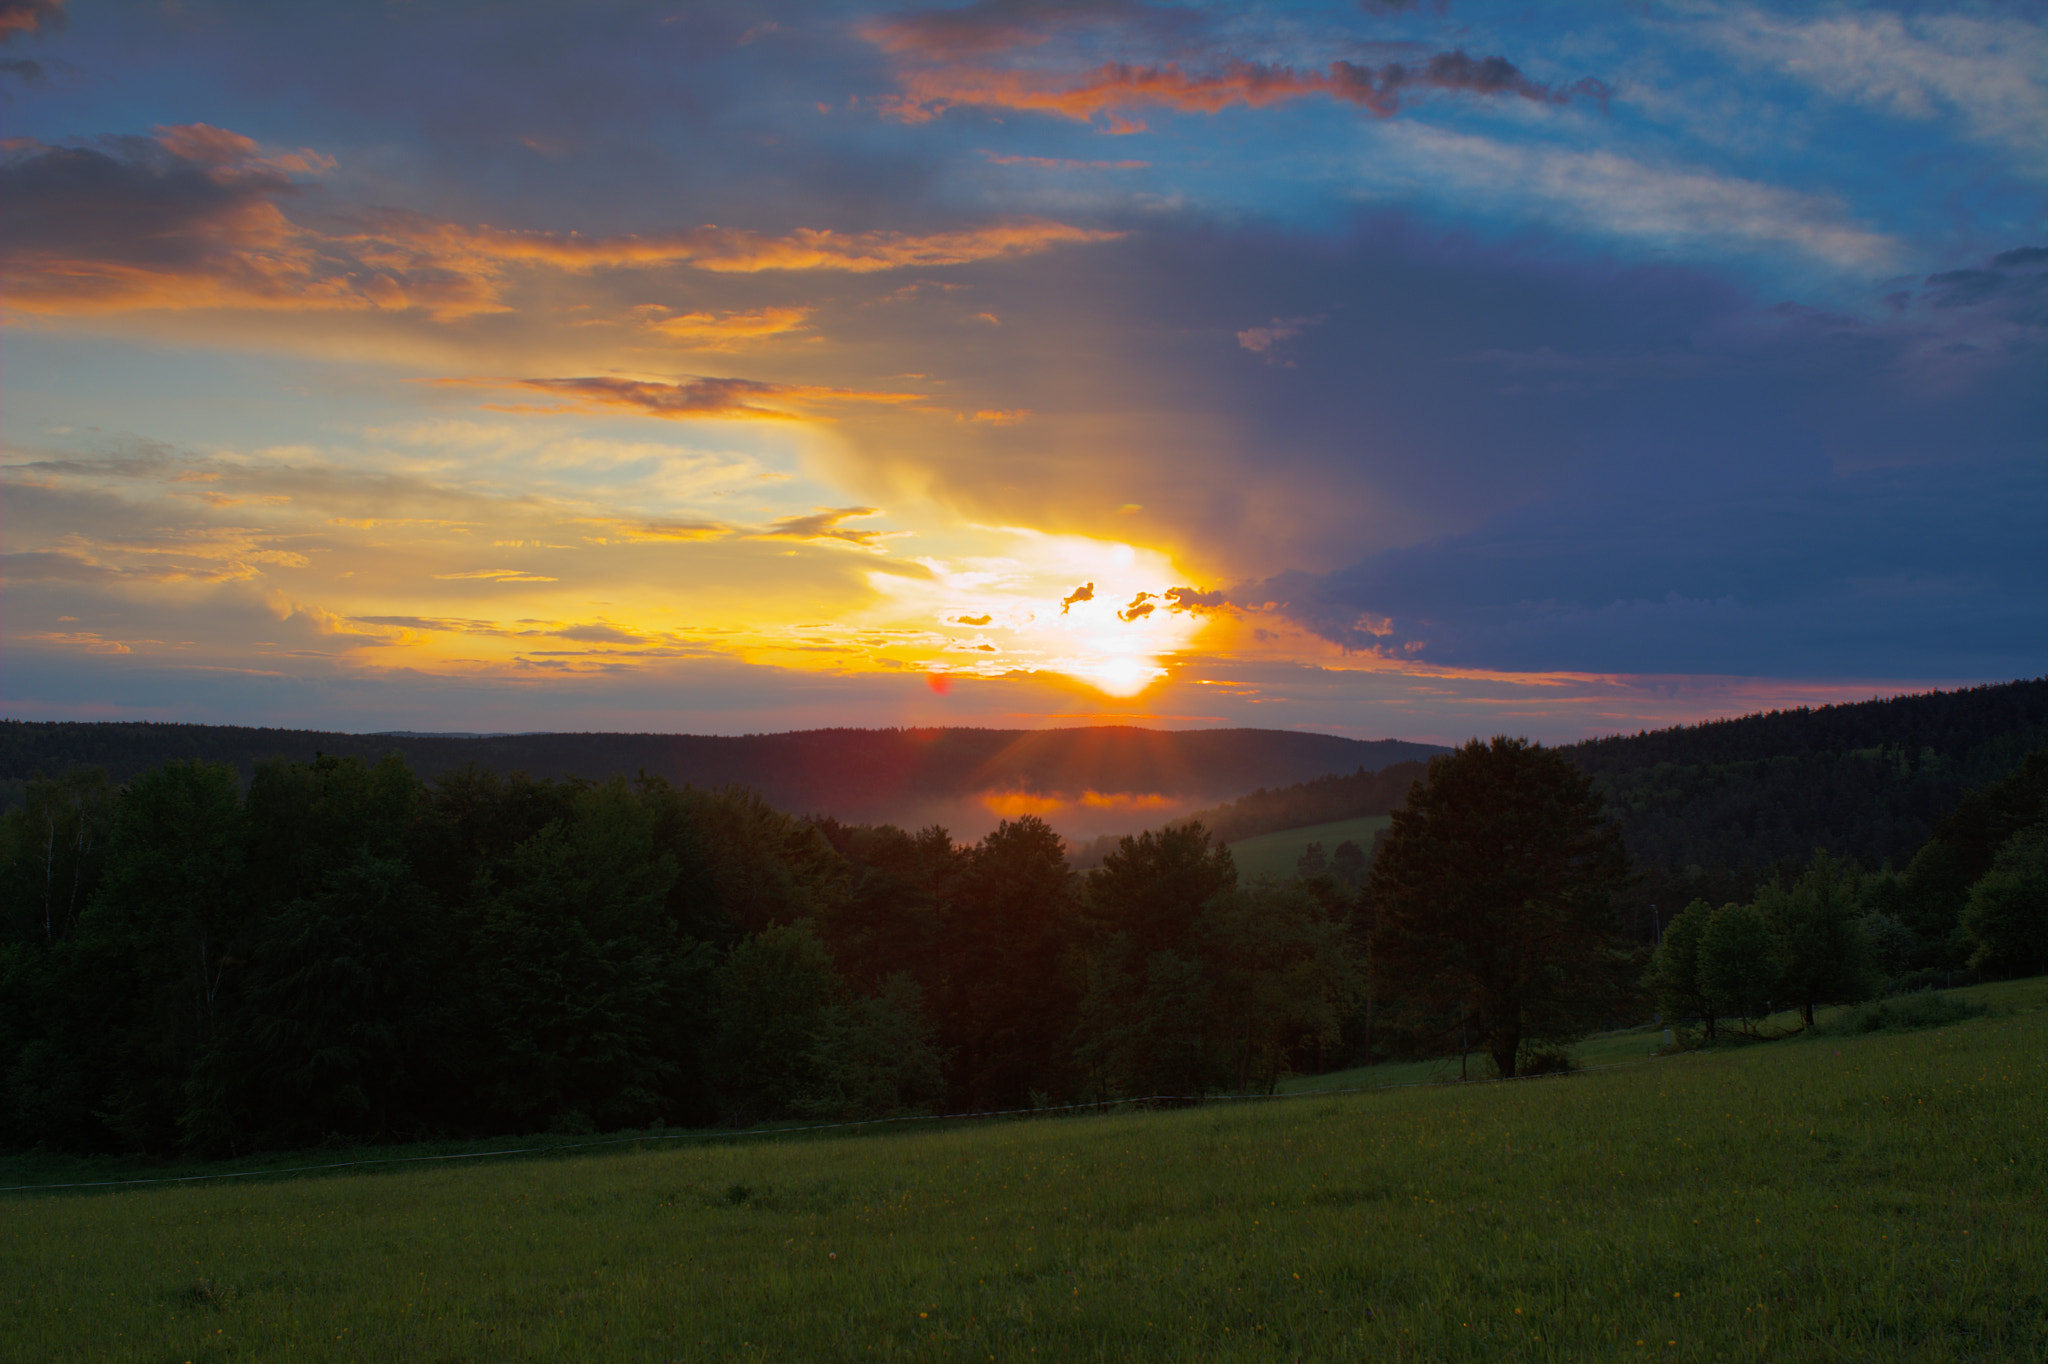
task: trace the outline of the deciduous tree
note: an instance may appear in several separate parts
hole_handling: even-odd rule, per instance
[[[1561,755],[1524,740],[1501,737],[1431,759],[1426,781],[1415,783],[1374,863],[1370,886],[1377,912],[1373,963],[1384,994],[1446,1014],[1464,1006],[1503,1076],[1513,1076],[1523,1040],[1566,1040],[1613,1016],[1627,987],[1628,960],[1621,950],[1609,897],[1628,875],[1627,856],[1590,780]]]

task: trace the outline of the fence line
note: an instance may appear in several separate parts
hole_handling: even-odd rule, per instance
[[[396,1164],[475,1160],[526,1154],[545,1154],[631,1144],[695,1141],[722,1142],[913,1122],[970,1122],[1008,1116],[1037,1116],[1138,1105],[1268,1101],[1374,1093],[1415,1088],[1567,1078],[1573,1074],[1639,1066],[1664,1058],[1653,1056],[1642,1060],[1615,1062],[1570,1071],[1464,1081],[1432,1079],[1383,1085],[1308,1090],[1263,1094],[1157,1095],[1059,1105],[951,1114],[918,1114],[733,1132],[705,1131],[649,1134],[552,1145],[433,1155],[377,1157],[282,1168],[96,1181],[0,1186],[0,1193],[34,1192],[266,1177]]]

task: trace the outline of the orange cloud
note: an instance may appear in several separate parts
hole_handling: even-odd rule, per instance
[[[554,407],[519,407],[506,410],[537,412],[569,412],[614,408],[667,419],[728,419],[787,420],[817,416],[820,410],[848,403],[902,403],[916,401],[922,394],[878,393],[817,386],[791,385],[733,377],[682,376],[671,382],[611,376],[558,378],[444,379],[435,382],[444,385],[530,390],[560,399]]]
[[[664,336],[703,349],[723,349],[805,330],[814,309],[807,307],[781,307],[720,314],[693,312],[649,320],[648,327]]]
[[[1191,71],[1176,61],[1158,64],[1106,63],[1078,73],[941,64],[904,73],[901,93],[882,102],[885,113],[907,122],[925,122],[957,104],[1043,112],[1082,121],[1143,104],[1186,112],[1214,113],[1234,105],[1260,107],[1316,95],[1359,105],[1378,117],[1390,117],[1400,109],[1404,92],[1420,89],[1458,90],[1481,95],[1510,95],[1545,103],[1567,103],[1577,95],[1605,101],[1606,85],[1590,79],[1561,90],[1535,83],[1502,57],[1473,58],[1461,50],[1438,54],[1417,65],[1391,63],[1377,68],[1341,60],[1320,71],[1229,58],[1207,71]]]
[[[51,314],[144,310],[249,309],[418,311],[438,321],[509,310],[504,297],[522,270],[547,269],[570,272],[680,266],[716,273],[825,270],[855,273],[954,265],[1034,254],[1060,246],[1113,240],[1122,234],[1033,218],[930,233],[801,229],[779,236],[708,226],[672,235],[603,237],[464,226],[398,210],[363,215],[350,225],[320,229],[293,221],[280,206],[303,189],[297,177],[320,174],[334,162],[312,149],[268,154],[255,140],[222,128],[193,124],[158,129],[155,137],[113,137],[89,146],[55,146],[28,139],[12,140],[0,165],[0,195],[9,205],[8,231],[0,241],[0,287],[12,309]],[[771,308],[719,315],[690,312],[655,325],[680,339],[729,341],[770,336],[802,327],[807,309]]]

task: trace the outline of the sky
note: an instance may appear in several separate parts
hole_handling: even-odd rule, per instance
[[[1506,732],[1553,742],[1779,708],[2048,673],[2048,5],[1995,4],[1152,3],[1148,0],[977,0],[971,4],[154,0],[0,0],[0,550],[0,714],[17,719],[152,719],[354,730],[756,732],[834,726],[1244,725],[1447,742]]]

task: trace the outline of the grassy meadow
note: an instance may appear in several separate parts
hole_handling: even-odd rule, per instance
[[[1291,829],[1239,840],[1228,845],[1239,874],[1248,879],[1267,877],[1285,880],[1295,877],[1299,859],[1310,843],[1320,843],[1326,855],[1332,853],[1341,842],[1352,841],[1369,854],[1374,836],[1390,824],[1390,815],[1380,814]]]
[[[1537,1081],[1420,1088],[822,1138],[648,1144],[603,1155],[395,1168],[386,1173],[0,1197],[0,1356],[26,1360],[1045,1360],[2037,1360],[2048,1356],[2047,979],[1964,992],[1991,1004],[1991,1016],[1924,1032],[1823,1035]],[[1641,1058],[1650,1037],[1618,1040]]]

